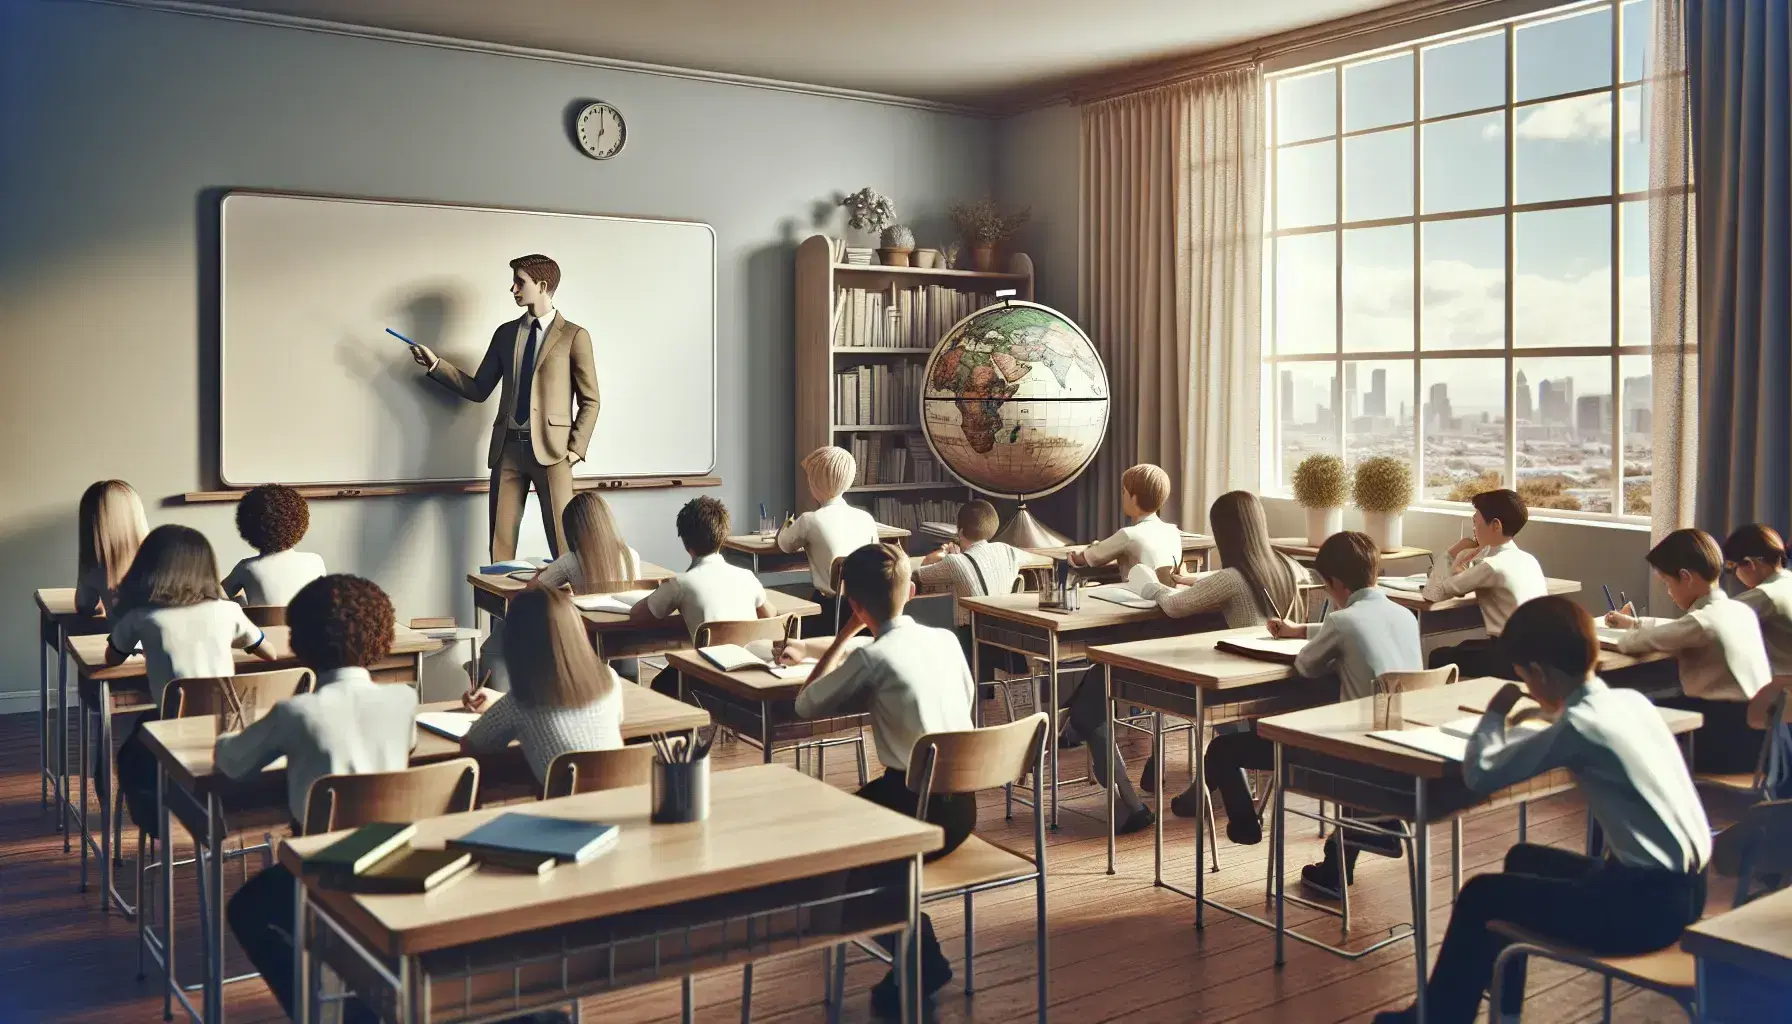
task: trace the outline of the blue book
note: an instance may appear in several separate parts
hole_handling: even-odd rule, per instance
[[[445,847],[475,852],[495,851],[501,854],[536,854],[553,857],[560,862],[583,863],[593,859],[617,842],[620,831],[616,825],[517,813],[504,813],[463,836],[445,841]]]
[[[488,565],[481,566],[479,572],[483,575],[505,575],[517,572],[530,572],[537,571],[550,563],[547,559],[537,558],[511,559]]]

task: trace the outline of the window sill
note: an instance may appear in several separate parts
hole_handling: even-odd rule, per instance
[[[1534,510],[1529,517],[1528,523],[1546,523],[1555,526],[1570,526],[1589,527],[1626,532],[1648,534],[1653,526],[1647,518],[1634,516],[1618,517],[1593,513],[1566,514],[1561,510]],[[1408,512],[1465,520],[1473,516],[1473,507],[1465,503],[1436,504],[1428,503],[1416,503],[1408,508]],[[1264,498],[1298,506],[1290,494],[1264,494]]]

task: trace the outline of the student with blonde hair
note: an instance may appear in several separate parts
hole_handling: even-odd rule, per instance
[[[533,581],[536,586],[551,588],[570,586],[575,593],[586,593],[598,584],[631,581],[640,577],[640,558],[637,551],[625,543],[609,506],[603,497],[595,491],[582,491],[573,497],[562,513],[562,525],[569,549],[542,570]]]
[[[1122,473],[1122,512],[1134,522],[1118,530],[1108,538],[1071,555],[1071,564],[1078,566],[1101,566],[1117,561],[1122,579],[1129,576],[1134,565],[1143,565],[1150,570],[1179,568],[1182,560],[1182,533],[1176,525],[1162,521],[1157,514],[1167,500],[1171,489],[1170,477],[1162,468],[1151,464],[1137,464]]]
[[[622,691],[614,672],[597,658],[569,592],[556,588],[534,588],[512,599],[507,614],[508,645],[504,652],[510,684],[509,696],[485,688],[467,694],[466,708],[482,715],[462,739],[462,751],[473,754],[499,751],[516,739],[538,781],[544,781],[554,757],[566,752],[611,749],[621,747]]]
[[[831,605],[835,596],[830,578],[834,561],[865,545],[878,543],[878,526],[871,514],[846,502],[843,495],[857,475],[857,464],[850,452],[836,446],[825,446],[812,451],[801,463],[810,492],[819,507],[789,520],[777,534],[778,549],[788,553],[806,551],[813,585],[824,607]]]
[[[241,594],[244,605],[285,607],[304,586],[325,574],[324,559],[313,553],[294,550],[309,528],[308,501],[292,487],[268,483],[249,490],[238,503],[236,521],[241,537],[260,553],[240,561],[221,584],[227,597]]]
[[[144,510],[138,495],[128,483],[115,479],[97,482],[87,488],[80,499],[78,519],[78,571],[76,593],[76,610],[84,615],[112,614],[118,588],[148,531]]]

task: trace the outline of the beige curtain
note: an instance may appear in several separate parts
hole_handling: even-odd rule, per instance
[[[1208,503],[1228,489],[1254,486],[1257,478],[1263,159],[1261,71],[1255,65],[1087,106],[1082,113],[1080,313],[1107,365],[1113,397],[1107,441],[1079,490],[1079,535],[1100,537],[1119,525],[1119,475],[1134,462],[1154,462],[1171,473],[1174,491],[1165,514],[1191,530],[1205,528]]]
[[[1684,0],[1655,0],[1649,95],[1650,190],[1649,227],[1653,389],[1651,514],[1653,539],[1658,540],[1673,530],[1694,525],[1698,429],[1698,369],[1696,355],[1697,292],[1695,202],[1690,188],[1691,139]]]

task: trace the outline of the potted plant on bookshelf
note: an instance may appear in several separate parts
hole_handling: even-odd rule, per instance
[[[1411,468],[1396,458],[1388,456],[1377,456],[1362,460],[1356,467],[1353,482],[1353,499],[1364,515],[1364,531],[1384,553],[1396,551],[1403,546],[1403,514],[1412,499],[1414,486]]]
[[[995,269],[995,248],[1011,237],[1030,217],[1030,207],[1005,216],[1000,213],[992,199],[985,197],[971,203],[952,203],[949,213],[954,226],[970,250],[973,270],[987,272]]]
[[[916,247],[915,236],[909,227],[899,224],[891,224],[883,229],[881,236],[881,246],[878,251],[881,260],[884,264],[892,266],[909,266]]]
[[[908,256],[914,249],[914,236],[908,228],[896,223],[897,215],[891,200],[867,186],[841,199],[840,204],[848,209],[848,227],[878,235],[882,246],[879,250],[880,257],[886,265],[909,266]]]
[[[1345,469],[1341,457],[1327,454],[1313,454],[1302,460],[1297,466],[1293,475],[1293,488],[1295,499],[1306,511],[1308,546],[1319,546],[1327,537],[1342,530],[1342,514],[1346,493]]]

